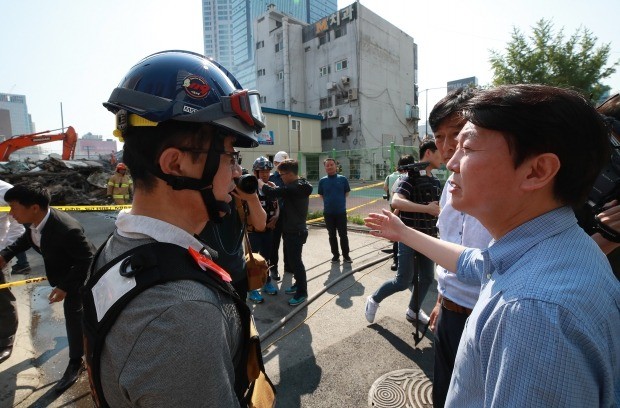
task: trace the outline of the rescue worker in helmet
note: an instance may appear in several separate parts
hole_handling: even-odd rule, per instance
[[[259,189],[258,194],[261,205],[266,214],[266,228],[260,231],[252,226],[248,226],[248,234],[252,251],[260,254],[264,259],[269,260],[271,252],[273,236],[273,230],[275,226],[275,222],[279,216],[279,208],[277,199],[269,199]],[[273,168],[273,164],[265,157],[261,156],[256,159],[253,164],[252,170],[255,177],[272,186],[276,185],[269,181],[270,173]],[[277,285],[276,287],[272,281],[272,277],[268,275],[267,280],[261,292],[271,295],[276,295],[278,291]],[[258,290],[252,290],[249,294],[249,299],[255,303],[262,303],[264,300]]]
[[[210,260],[212,251],[195,237],[208,222],[217,222],[230,211],[231,192],[236,188],[233,179],[242,175],[237,148],[258,146],[256,133],[265,126],[257,92],[245,90],[227,70],[215,61],[188,51],[165,51],[148,56],[132,67],[104,105],[116,115],[116,134],[124,140],[124,161],[131,173],[135,184],[132,208],[119,212],[115,232],[102,247],[85,290],[85,330],[97,324],[109,314],[115,299],[96,297],[98,293],[119,293],[132,279],[132,275],[123,276],[119,274],[124,255],[130,250],[150,243],[165,242],[179,247],[183,255],[174,265],[184,269],[189,262],[192,270],[199,268],[227,288],[231,276]],[[146,288],[125,305],[105,336],[100,353],[86,343],[93,394],[99,402],[103,398],[109,406],[212,406],[231,407],[246,406],[243,395],[247,389],[247,347],[244,330],[250,315],[244,299],[240,303],[234,292],[229,293],[194,280],[174,280]],[[165,276],[166,272],[157,262],[154,266]]]
[[[118,163],[116,167],[115,172],[108,181],[107,186],[107,196],[113,200],[114,204],[121,205],[130,204],[133,193],[133,182],[130,175],[127,172],[127,166],[123,163]]]

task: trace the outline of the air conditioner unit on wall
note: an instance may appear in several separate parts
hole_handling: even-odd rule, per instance
[[[349,84],[350,82],[350,77],[346,76],[343,76],[341,79],[342,84],[345,85]]]
[[[330,90],[336,87],[336,83],[334,82],[327,82],[327,85],[326,86],[327,90]]]
[[[339,124],[342,125],[346,125],[350,123],[351,123],[351,115],[345,115],[339,117]]]
[[[317,115],[321,117],[321,120],[325,120],[326,118],[326,112],[322,111],[319,111]]]
[[[358,92],[357,88],[350,88],[348,91],[348,100],[350,101],[359,99],[358,98]]]
[[[327,114],[328,118],[334,118],[338,117],[338,108],[328,109]]]

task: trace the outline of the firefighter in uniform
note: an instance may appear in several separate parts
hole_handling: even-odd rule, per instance
[[[127,166],[123,163],[119,163],[116,167],[115,173],[109,178],[107,185],[107,196],[112,198],[114,203],[118,205],[131,204],[131,195],[133,195],[133,182],[131,178],[127,173]]]

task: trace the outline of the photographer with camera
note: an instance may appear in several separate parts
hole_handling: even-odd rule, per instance
[[[230,273],[232,279],[231,283],[242,300],[248,297],[248,285],[246,263],[245,263],[243,243],[245,230],[248,225],[252,225],[254,230],[261,231],[265,229],[266,221],[266,214],[257,195],[257,181],[255,175],[243,174],[235,180],[235,189],[230,193],[233,198],[230,204],[230,211],[221,218],[221,223],[209,221],[198,236],[212,249],[216,251],[217,255],[213,257],[214,262]],[[264,300],[258,291],[250,291],[249,298],[253,303],[260,303]],[[238,164],[241,165],[241,156]]]
[[[399,159],[396,170],[393,173],[386,177],[383,188],[386,193],[382,197],[389,201],[391,211],[398,215],[398,211],[392,207],[392,200],[394,195],[394,191],[398,186],[403,178],[407,176],[407,171],[403,167],[414,163],[415,161],[412,155],[404,155]],[[394,242],[391,251],[393,258],[393,263],[391,267],[392,272],[398,270],[398,242]]]
[[[620,281],[620,250],[616,250],[620,245],[620,117],[620,93],[616,93],[597,107],[597,111],[601,114],[610,132],[610,141],[612,149],[611,160],[597,178],[591,191],[586,205],[576,212],[581,227],[592,236],[603,252],[607,255],[615,275]]]
[[[433,237],[437,236],[436,222],[440,211],[438,202],[441,192],[441,185],[438,179],[432,175],[431,170],[439,168],[442,163],[442,158],[433,140],[426,140],[420,146],[420,162],[399,168],[407,171],[408,175],[400,181],[398,188],[394,192],[392,202],[393,209],[399,210],[399,218],[407,225]],[[431,260],[415,251],[411,248],[399,242],[398,247],[398,266],[395,278],[386,282],[372,295],[367,298],[365,309],[365,315],[368,322],[373,324],[378,307],[381,301],[392,294],[407,289],[413,283],[412,294],[405,318],[412,323],[420,322],[425,325],[429,323],[429,317],[420,308],[419,304],[426,294],[434,278],[434,264]],[[415,265],[419,265],[418,276],[418,281],[413,281]],[[416,284],[419,295],[416,300],[415,291]]]

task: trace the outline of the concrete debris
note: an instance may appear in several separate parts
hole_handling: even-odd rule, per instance
[[[34,161],[29,159],[20,161],[0,162],[0,179],[14,185],[25,183],[36,183],[44,186],[51,192],[51,205],[99,205],[108,204],[106,193],[107,181],[113,175],[114,170],[110,162],[105,160],[77,160],[65,161],[61,160],[59,155],[50,154],[48,158]]]

